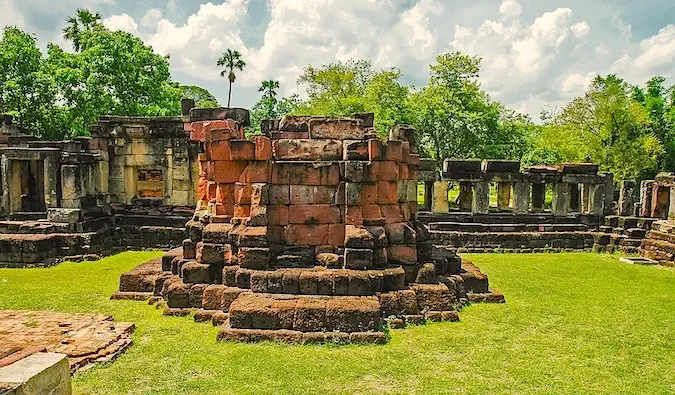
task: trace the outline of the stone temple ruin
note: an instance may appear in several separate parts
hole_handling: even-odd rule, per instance
[[[347,341],[352,342],[386,342],[385,328],[433,320],[457,320],[457,308],[467,301],[503,301],[503,295],[489,291],[487,279],[475,266],[433,243],[425,226],[417,220],[417,184],[420,162],[413,128],[395,127],[386,142],[379,139],[372,125],[372,114],[364,114],[352,119],[293,117],[263,123],[263,135],[245,139],[243,129],[249,123],[248,111],[235,109],[191,109],[190,114],[190,137],[205,149],[199,156],[199,173],[196,215],[187,225],[189,238],[160,260],[149,262],[122,276],[119,291],[112,298],[146,299],[153,295],[164,299],[168,315],[185,315],[193,311],[197,320],[210,320],[221,326],[219,339],[243,341],[277,340],[293,342]]]
[[[91,137],[82,137],[69,141],[42,141],[13,124],[11,116],[3,116],[0,131],[0,267],[44,266],[53,264],[64,258],[73,259],[92,258],[130,248],[169,248],[179,246],[186,235],[184,225],[192,216],[196,202],[194,184],[198,176],[197,145],[190,142],[184,131],[182,118],[104,117],[91,128]]]

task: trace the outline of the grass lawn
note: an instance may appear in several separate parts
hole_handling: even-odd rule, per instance
[[[506,305],[473,305],[462,311],[460,323],[439,323],[393,331],[393,340],[385,346],[295,346],[276,344],[232,344],[215,342],[217,329],[207,324],[196,324],[189,318],[164,318],[159,310],[144,303],[107,300],[117,286],[118,275],[158,253],[126,253],[92,263],[66,263],[51,269],[0,270],[0,309],[41,309],[63,311],[110,313],[118,320],[136,322],[135,344],[114,363],[98,366],[74,377],[74,391],[78,394],[230,394],[288,394],[453,393],[466,394],[529,393],[656,394],[675,393],[675,269],[635,266],[618,262],[614,256],[586,254],[504,255],[491,254],[469,256],[490,276],[492,285],[506,293]]]

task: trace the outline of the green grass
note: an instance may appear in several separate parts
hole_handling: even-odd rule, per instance
[[[35,309],[110,313],[118,320],[136,322],[135,343],[119,360],[74,376],[75,394],[241,394],[307,394],[434,393],[489,394],[511,393],[612,394],[622,393],[653,394],[675,393],[675,270],[659,267],[642,267],[621,263],[613,256],[587,254],[511,255],[486,254],[469,256],[490,276],[492,285],[506,293],[507,305],[471,305],[462,312],[460,323],[439,323],[393,331],[393,340],[384,346],[295,346],[276,344],[232,344],[215,342],[217,329],[185,318],[164,318],[159,310],[140,302],[108,301],[108,297],[116,288],[119,274],[158,253],[127,253],[92,263],[66,263],[51,269],[0,270],[0,309]]]

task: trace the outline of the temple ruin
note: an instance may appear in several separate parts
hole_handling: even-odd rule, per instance
[[[414,128],[394,127],[387,141],[382,141],[374,131],[372,113],[344,119],[288,116],[280,120],[263,122],[263,135],[245,139],[243,128],[249,125],[248,111],[237,109],[191,109],[190,138],[202,145],[195,216],[187,225],[189,238],[162,259],[147,263],[122,276],[119,291],[112,298],[146,299],[153,296],[166,301],[165,315],[185,315],[193,312],[196,320],[211,320],[221,327],[219,339],[243,341],[276,340],[294,342],[386,342],[385,328],[436,320],[457,320],[457,309],[468,300],[503,302],[503,295],[489,291],[487,277],[468,261],[464,261],[447,249],[434,245],[425,226],[417,220],[417,190],[420,161]]]

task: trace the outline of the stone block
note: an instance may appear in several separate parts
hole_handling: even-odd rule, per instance
[[[328,204],[308,204],[304,205],[293,205],[289,206],[289,223],[294,224],[316,225],[323,224],[335,224],[341,222],[341,218],[339,207]]]
[[[282,139],[273,141],[273,155],[275,159],[282,161],[338,161],[342,159],[343,155],[343,147],[342,142],[338,140],[322,139]]]
[[[373,266],[373,249],[357,249],[346,247],[344,255],[344,264],[347,269],[358,270],[367,270]]]
[[[70,395],[72,392],[70,370],[68,356],[63,354],[53,353],[37,353],[26,357],[5,367],[0,368],[0,391],[9,395],[28,395],[33,394]]]
[[[365,138],[365,131],[362,120],[350,119],[345,119],[315,118],[308,121],[310,137],[313,139],[325,139],[348,140],[360,140]]]
[[[319,246],[328,244],[329,225],[325,224],[319,225],[291,224],[287,226],[285,233],[285,238],[287,242],[293,245],[300,245]]]
[[[248,269],[262,270],[268,267],[271,259],[271,251],[269,248],[253,247],[240,247],[237,255],[238,259],[238,263],[241,268]]]

